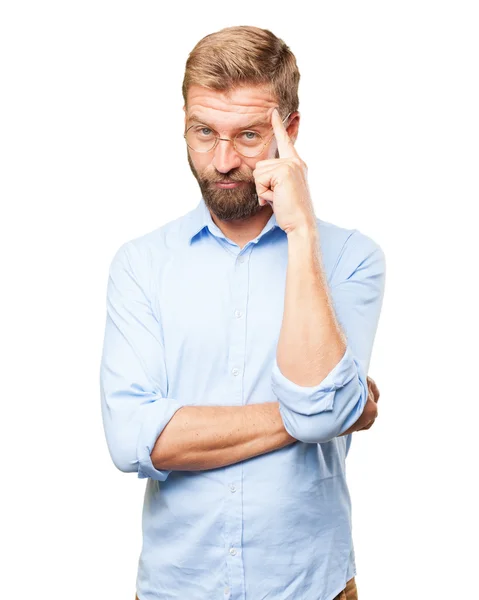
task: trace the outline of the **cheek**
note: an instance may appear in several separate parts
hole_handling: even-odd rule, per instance
[[[246,174],[252,178],[252,174],[256,167],[256,163],[258,162],[258,159],[253,160],[247,160],[249,159],[244,160],[241,170],[244,174]]]
[[[263,160],[267,160],[272,159],[279,158],[279,154],[277,149],[277,145],[275,144],[273,139],[273,141],[267,149],[266,153],[265,151],[265,156],[261,159]]]
[[[190,159],[196,171],[200,175],[207,175],[212,170],[211,165],[211,160],[206,156],[200,156],[200,155],[193,157],[190,154]]]

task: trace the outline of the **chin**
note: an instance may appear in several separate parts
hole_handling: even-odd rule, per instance
[[[215,189],[212,194],[207,191],[203,192],[203,198],[207,206],[215,215],[219,219],[223,221],[230,221],[247,219],[259,213],[263,207],[259,205],[258,198],[256,193],[246,195],[244,189],[238,194],[238,189],[224,190]]]

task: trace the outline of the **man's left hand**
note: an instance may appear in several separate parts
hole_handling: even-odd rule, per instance
[[[302,227],[311,227],[316,230],[316,219],[307,180],[307,167],[305,163],[299,156],[276,108],[272,113],[272,124],[278,147],[279,158],[258,161],[253,172],[260,206],[264,206],[267,202],[271,203],[279,227],[288,234]]]

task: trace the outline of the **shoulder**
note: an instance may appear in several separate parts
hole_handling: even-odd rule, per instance
[[[190,213],[186,213],[146,233],[123,242],[115,251],[112,262],[119,261],[128,261],[133,268],[143,271],[155,269],[168,260],[171,255],[177,249],[182,247],[187,236],[190,219]]]
[[[363,265],[376,264],[379,269],[385,271],[385,254],[378,242],[368,235],[358,229],[345,228],[327,221],[317,218],[318,229],[321,249],[325,263],[329,264],[329,275],[328,279],[330,283],[347,278]]]

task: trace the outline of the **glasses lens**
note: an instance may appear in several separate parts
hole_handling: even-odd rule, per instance
[[[186,140],[188,145],[194,150],[200,152],[207,152],[214,147],[216,135],[213,130],[205,126],[198,125],[190,128],[186,133]]]
[[[235,144],[238,152],[247,157],[253,157],[260,153],[264,143],[262,136],[258,133],[253,131],[243,131],[235,136]]]
[[[198,152],[208,152],[215,146],[216,134],[213,130],[205,126],[198,125],[190,127],[186,133],[186,141],[189,147]],[[242,131],[235,136],[235,143],[237,151],[245,157],[253,157],[259,154],[263,147],[264,141],[262,137],[259,133],[252,131]]]

